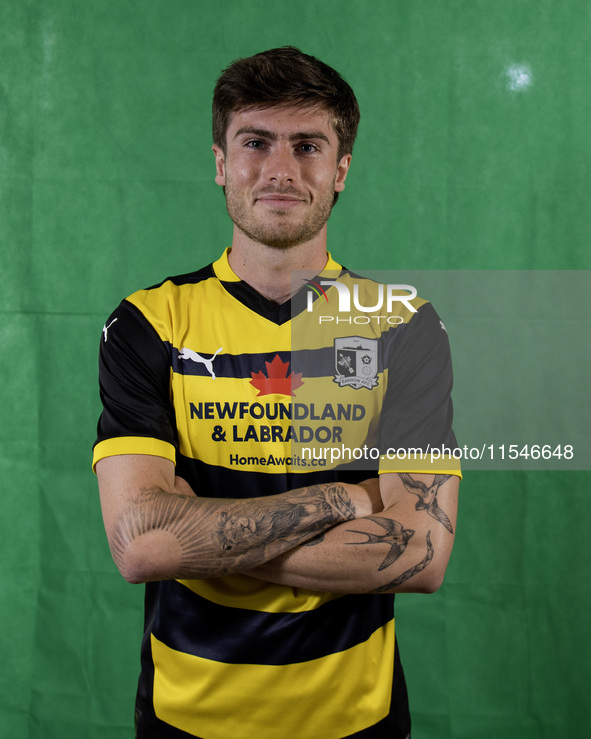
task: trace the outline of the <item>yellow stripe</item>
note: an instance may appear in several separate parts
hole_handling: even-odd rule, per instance
[[[162,341],[168,342],[179,351],[185,347],[205,356],[214,354],[221,346],[223,351],[219,354],[233,355],[248,354],[255,352],[267,353],[288,352],[291,348],[291,331],[289,322],[280,326],[252,311],[228,293],[218,281],[212,278],[194,284],[176,285],[169,281],[157,288],[139,291],[127,298],[145,317],[155,329]],[[207,314],[207,320],[195,321],[195,308]]]
[[[141,454],[166,458],[176,463],[176,451],[173,445],[164,441],[147,437],[133,437],[129,436],[112,438],[100,442],[94,447],[93,458],[93,472],[98,461],[104,458],[118,455]]]
[[[284,665],[225,664],[172,650],[152,635],[151,640],[155,670],[154,687],[154,707],[158,718],[190,734],[207,739],[294,739],[299,736],[308,739],[335,739],[355,733],[382,720],[389,713],[394,659],[394,623],[393,619],[363,643],[344,651],[306,662]],[[302,701],[302,693],[309,697]]]
[[[420,459],[419,455],[404,459],[394,458],[390,459],[386,456],[380,457],[380,463],[379,474],[390,473],[420,473],[431,474],[454,475],[462,478],[460,460],[454,458],[450,456],[443,456],[439,459],[432,459],[427,452],[424,459]]]
[[[380,375],[380,385],[372,392],[362,396],[350,388],[341,388],[326,378],[303,378],[303,385],[295,390],[295,397],[277,394],[258,396],[249,379],[217,378],[199,376],[187,377],[174,373],[172,382],[180,449],[184,456],[199,459],[207,464],[249,471],[276,473],[288,469],[295,472],[309,472],[311,467],[301,468],[284,463],[266,467],[253,460],[262,457],[280,459],[303,456],[303,448],[314,448],[317,455],[324,448],[338,447],[361,448],[366,443],[371,422],[379,416],[386,382]],[[294,403],[307,408],[306,418],[296,418],[296,405],[291,410],[293,418],[281,417],[280,409]],[[355,420],[338,419],[338,409],[340,405],[348,407],[351,413],[364,414],[363,419]],[[223,409],[225,404],[236,405],[235,417],[220,417],[216,403]],[[255,415],[245,414],[241,420],[239,411],[241,402],[258,408]],[[323,469],[329,469],[339,464],[328,452]],[[253,461],[240,465],[231,462],[231,455]],[[334,411],[335,420],[323,415],[327,406]],[[295,430],[295,438],[287,442],[290,425]],[[266,418],[267,404],[271,415],[278,415],[275,419]],[[305,441],[301,441],[304,428],[307,434]],[[311,420],[312,411],[317,415]]]
[[[195,284],[174,285],[170,280],[158,287],[133,293],[127,300],[138,308],[155,329],[162,340],[170,343],[178,350],[186,347],[206,356],[214,354],[222,345],[222,354],[234,356],[256,352],[273,354],[303,348],[310,350],[333,346],[334,339],[353,334],[370,338],[379,338],[384,330],[392,327],[383,316],[381,321],[368,319],[369,323],[357,322],[367,316],[341,316],[338,312],[337,292],[333,286],[328,288],[329,304],[322,300],[315,301],[312,312],[304,311],[293,321],[288,321],[280,326],[246,307],[243,303],[229,294],[218,279],[207,279]],[[358,281],[346,275],[339,279],[351,289],[353,284],[359,286],[361,305],[375,303],[375,283],[369,280]],[[225,281],[237,281],[228,263],[225,252],[221,259],[214,263],[214,269],[218,277]],[[396,310],[402,322],[407,323],[415,315],[401,304]],[[208,321],[194,322],[195,306],[207,312]],[[415,297],[412,303],[417,309],[427,301]],[[328,323],[319,323],[320,316],[333,318]],[[340,269],[333,259],[329,259],[328,265]],[[338,276],[338,272],[333,272],[333,278]]]
[[[314,610],[329,601],[341,597],[341,595],[283,586],[263,582],[250,577],[238,574],[204,580],[179,580],[178,582],[205,599],[222,606],[273,613],[296,613]]]

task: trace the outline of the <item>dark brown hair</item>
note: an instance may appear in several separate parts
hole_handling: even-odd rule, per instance
[[[287,46],[258,53],[251,57],[236,60],[225,69],[217,81],[213,97],[213,142],[225,151],[227,130],[232,113],[245,109],[266,108],[276,106],[299,106],[312,109],[326,109],[331,116],[334,128],[339,140],[338,161],[343,156],[352,152],[360,116],[358,104],[352,89],[336,71],[321,61],[291,46]]]

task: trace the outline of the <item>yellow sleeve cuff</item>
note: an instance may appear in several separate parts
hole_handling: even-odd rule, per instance
[[[93,451],[93,457],[92,468],[94,472],[98,461],[104,458],[113,456],[131,454],[141,454],[162,457],[170,460],[176,465],[176,451],[174,446],[168,442],[148,437],[130,437],[118,437],[107,439],[96,444]]]
[[[417,454],[401,456],[390,456],[384,455],[380,456],[379,474],[388,473],[410,473],[455,475],[462,479],[460,460],[456,459],[451,456],[443,456],[438,457],[427,453],[417,453]]]

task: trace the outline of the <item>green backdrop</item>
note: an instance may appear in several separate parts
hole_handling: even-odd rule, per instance
[[[10,739],[130,738],[142,619],[142,588],[124,583],[110,559],[100,517],[96,483],[89,466],[99,405],[96,385],[98,341],[105,318],[122,297],[169,274],[193,270],[216,257],[232,238],[221,191],[214,185],[209,116],[211,90],[218,72],[234,58],[291,43],[339,68],[358,93],[363,119],[346,191],[335,210],[328,239],[335,255],[353,269],[590,269],[591,16],[587,0],[302,0],[298,3],[223,0],[2,0],[0,7],[0,66],[1,432],[0,473],[4,499],[0,537],[1,592],[0,733]],[[591,683],[588,472],[468,472],[463,483],[457,542],[444,586],[436,595],[398,597],[398,633],[408,677],[416,739],[581,738],[589,736],[588,690]]]

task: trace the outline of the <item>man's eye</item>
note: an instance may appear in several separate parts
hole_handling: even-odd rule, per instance
[[[316,151],[318,149],[313,144],[307,143],[303,143],[301,144],[300,145],[300,150],[304,153],[312,153]]]
[[[251,140],[246,142],[246,147],[256,149],[260,149],[264,148],[264,142],[260,140]]]

